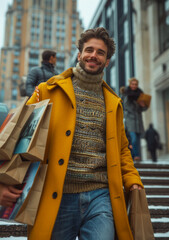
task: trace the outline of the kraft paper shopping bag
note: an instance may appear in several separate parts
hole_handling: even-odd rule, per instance
[[[27,171],[29,167],[31,162],[29,161],[22,160],[21,156],[17,154],[15,155],[14,155],[10,161],[0,161],[0,182],[9,185],[13,185],[20,184],[22,183]]]
[[[5,221],[11,222],[15,222],[15,218],[20,210],[22,206],[26,200],[29,196],[36,177],[40,168],[40,162],[34,162],[30,164],[30,165],[23,181],[22,184],[16,185],[14,186],[18,188],[18,189],[22,189],[22,193],[20,197],[17,199],[16,203],[14,203],[12,207],[2,207],[0,210],[0,219],[2,219]]]
[[[8,115],[5,120],[0,129],[0,160],[10,160],[13,154],[14,149],[21,132],[25,124],[33,111],[33,110],[35,107],[36,106],[32,105],[27,106],[26,103],[28,98],[26,97],[20,106],[16,108],[10,110]]]
[[[143,101],[148,108],[150,105],[151,99],[151,95],[145,94],[146,93],[141,93],[138,99],[137,100],[138,103]]]
[[[16,146],[14,153],[20,154],[25,159],[33,161],[42,161],[44,158],[44,156],[46,145],[48,133],[50,119],[52,104],[48,104],[50,100],[45,100],[36,104],[34,110],[26,124],[25,127],[21,133],[20,137]]]
[[[138,190],[139,189],[134,189],[136,190],[131,191],[129,195],[128,204],[128,215],[131,229],[133,234],[134,240],[152,240],[156,239],[154,237],[153,229],[147,201],[145,191],[144,189]]]
[[[34,181],[34,183],[27,198],[26,199],[23,204],[16,216],[15,219],[18,222],[26,224],[33,226],[36,218],[37,213],[40,200],[42,193],[46,175],[47,169],[47,164],[41,164],[40,168],[36,177]]]

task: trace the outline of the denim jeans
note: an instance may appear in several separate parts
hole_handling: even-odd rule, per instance
[[[133,159],[135,157],[140,157],[140,135],[139,133],[131,132],[130,133],[131,143],[133,148],[132,151],[132,155]]]
[[[74,194],[63,194],[62,200],[56,221],[53,230],[52,236],[51,240],[75,240],[78,235],[78,240],[114,240],[115,230],[111,204],[110,202],[109,189],[99,189],[97,190]]]

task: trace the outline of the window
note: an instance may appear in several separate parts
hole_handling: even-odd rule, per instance
[[[17,100],[17,89],[12,89],[12,100]]]
[[[128,1],[124,0],[123,1],[123,13],[126,14],[127,14],[128,10]]]
[[[116,70],[114,65],[113,65],[110,70],[110,86],[114,89],[116,89]]]
[[[13,72],[19,72],[19,68],[17,67],[13,67]]]
[[[130,77],[130,64],[129,60],[130,62],[129,57],[129,50],[126,50],[124,54],[125,69],[125,85],[128,85],[128,80]]]
[[[14,61],[12,61],[16,64],[19,64],[19,59],[14,59]]]
[[[162,52],[169,48],[169,0],[164,0],[162,1],[158,1],[158,9],[159,25],[159,33],[160,51]]]
[[[124,44],[127,44],[129,41],[129,31],[128,22],[127,19],[124,23]]]
[[[12,76],[12,80],[18,80],[19,79],[19,75],[17,74],[13,74]]]
[[[21,30],[20,29],[16,29],[16,34],[21,34]]]

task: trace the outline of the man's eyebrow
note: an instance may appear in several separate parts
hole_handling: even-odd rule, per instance
[[[87,47],[86,46],[85,50],[95,49],[91,46]],[[98,49],[98,51],[103,52],[105,55],[106,53],[107,52],[101,49]]]
[[[93,47],[89,46],[90,47],[86,47],[85,50],[88,49],[86,50],[90,49],[93,49]]]
[[[106,51],[102,50],[103,49],[98,49],[99,51],[105,53],[106,55]]]

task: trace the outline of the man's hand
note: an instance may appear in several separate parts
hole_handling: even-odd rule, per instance
[[[131,191],[135,189],[137,189],[141,190],[143,188],[139,185],[135,184],[131,186],[133,187],[130,188],[130,192]]]
[[[0,205],[7,207],[12,207],[13,205],[17,200],[20,196],[22,192],[22,190],[19,190],[12,186],[3,184],[0,183]]]

